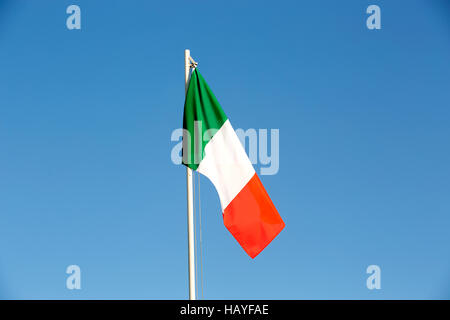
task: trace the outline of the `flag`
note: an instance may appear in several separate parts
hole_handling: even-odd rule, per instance
[[[191,76],[185,100],[183,125],[183,164],[209,178],[215,187],[219,195],[224,223],[226,227],[250,257],[254,258],[278,235],[285,225],[254,169],[238,137],[213,93],[197,69],[193,70]]]

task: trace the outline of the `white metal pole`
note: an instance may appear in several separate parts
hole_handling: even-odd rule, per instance
[[[191,168],[187,167],[187,205],[188,213],[187,217],[188,231],[188,248],[189,282],[189,300],[196,300],[195,289],[195,257],[194,234],[194,220],[193,207],[194,203],[193,196],[193,173]],[[190,50],[186,49],[185,52],[185,94],[187,94],[190,72],[191,63],[190,60]]]

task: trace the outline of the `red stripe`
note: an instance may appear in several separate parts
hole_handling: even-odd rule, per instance
[[[278,235],[285,225],[279,214],[256,173],[246,185],[231,202],[225,209],[223,213],[224,223],[227,228],[251,258],[255,257]]]

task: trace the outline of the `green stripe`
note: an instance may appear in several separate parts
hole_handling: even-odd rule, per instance
[[[183,124],[184,131],[183,140],[183,158],[182,162],[193,170],[197,169],[203,157],[204,148],[212,137],[222,126],[227,118],[215,96],[200,73],[196,69],[192,72],[185,102]]]

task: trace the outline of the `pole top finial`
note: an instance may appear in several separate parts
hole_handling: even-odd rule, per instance
[[[193,59],[190,55],[189,57],[190,65],[191,68],[196,68],[198,65],[199,64],[195,61]]]

